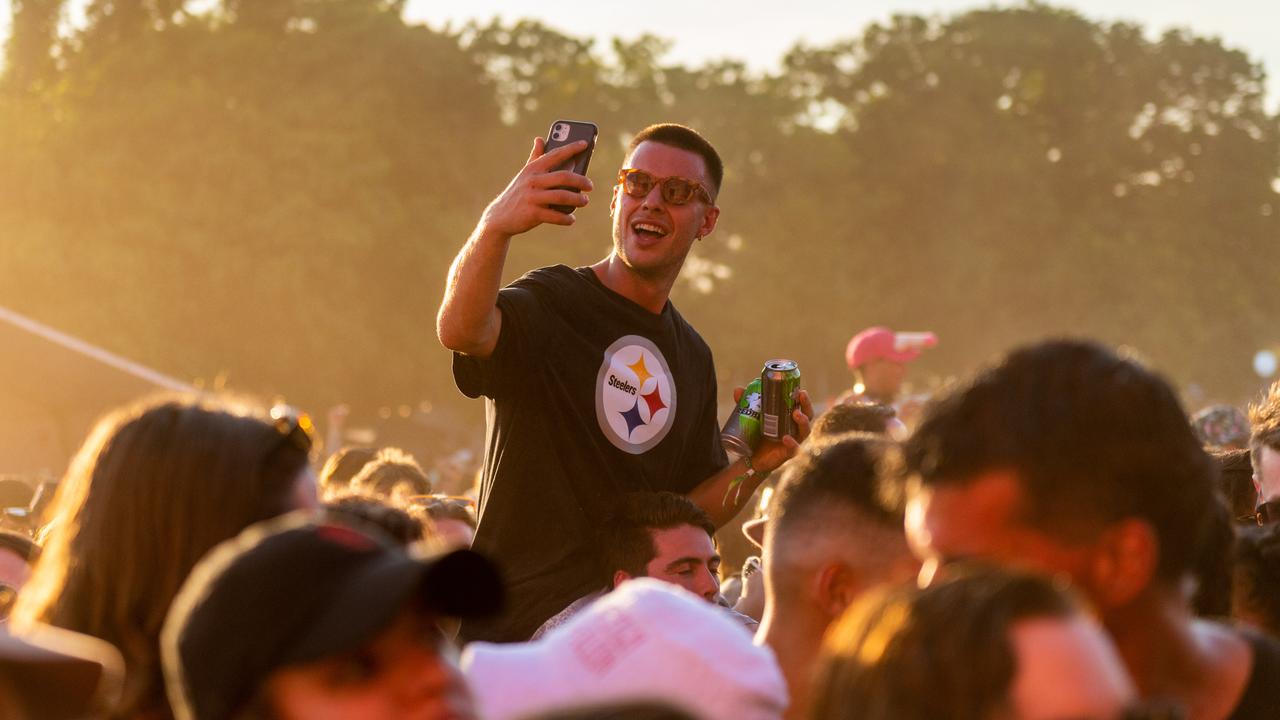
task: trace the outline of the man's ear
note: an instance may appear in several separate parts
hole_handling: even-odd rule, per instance
[[[700,227],[696,234],[698,238],[702,238],[711,234],[715,227],[720,213],[720,208],[717,206],[710,206],[707,211]]]
[[[624,582],[633,578],[630,574],[623,570],[617,570],[614,575],[611,589],[614,589]]]
[[[827,616],[833,619],[838,618],[853,601],[861,590],[861,583],[857,575],[848,566],[841,563],[830,563],[823,566],[816,575],[815,597],[818,605]]]
[[[1104,610],[1128,605],[1155,581],[1160,557],[1159,541],[1151,524],[1145,520],[1130,518],[1112,525],[1104,531],[1097,545],[1090,569],[1090,582],[1093,598]]]

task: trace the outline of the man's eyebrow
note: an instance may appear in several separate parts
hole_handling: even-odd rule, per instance
[[[719,552],[714,555],[710,556],[705,559],[691,555],[684,557],[678,557],[667,564],[667,570],[674,570],[681,565],[701,565],[705,561],[709,565],[720,561]]]

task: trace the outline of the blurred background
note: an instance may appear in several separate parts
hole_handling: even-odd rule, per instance
[[[797,359],[811,393],[822,400],[849,388],[842,350],[852,333],[871,324],[937,332],[940,344],[911,368],[918,393],[965,373],[1013,345],[1047,336],[1084,335],[1127,348],[1163,370],[1183,391],[1190,411],[1213,401],[1244,405],[1276,372],[1254,356],[1280,349],[1280,94],[1266,70],[1280,63],[1280,6],[1269,0],[974,5],[962,2],[677,3],[421,2],[375,0],[0,0],[4,60],[0,76],[0,474],[59,474],[96,415],[151,388],[218,388],[284,400],[310,411],[336,442],[400,444],[437,472],[470,473],[482,447],[484,404],[460,396],[433,326],[447,268],[486,204],[522,165],[532,141],[558,118],[595,121],[602,133],[590,173],[599,189],[573,229],[543,228],[517,239],[507,265],[509,280],[539,265],[593,263],[610,249],[606,195],[629,135],[652,122],[677,121],[696,127],[719,148],[727,165],[720,226],[691,256],[672,300],[714,350],[723,401],[773,356]]]

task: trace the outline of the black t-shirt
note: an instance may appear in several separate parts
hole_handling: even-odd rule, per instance
[[[460,634],[464,640],[521,641],[574,600],[603,586],[595,544],[600,521],[624,492],[667,490],[684,494],[728,464],[718,436],[714,366],[709,347],[668,301],[658,316],[605,287],[590,268],[572,269],[562,265],[533,271],[498,293],[502,327],[494,352],[486,359],[454,354],[454,376],[459,390],[471,397],[487,397],[486,453],[480,500],[480,521],[473,547],[499,563],[509,587],[508,609],[496,620],[465,623]]]
[[[1280,717],[1280,643],[1276,639],[1252,632],[1245,632],[1245,637],[1252,648],[1254,659],[1249,679],[1244,692],[1229,720],[1275,720]]]

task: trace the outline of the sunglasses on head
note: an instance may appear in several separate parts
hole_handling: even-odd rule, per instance
[[[314,445],[315,427],[309,415],[299,412],[285,405],[276,405],[270,409],[270,417],[273,425],[282,438],[282,443],[288,443],[305,453],[309,453]]]
[[[1261,503],[1257,506],[1255,514],[1252,519],[1260,526],[1264,526],[1273,524],[1280,523],[1280,499]]]
[[[714,204],[709,193],[699,182],[677,176],[658,178],[644,171],[632,168],[625,168],[619,171],[618,183],[627,195],[639,199],[647,197],[655,185],[659,186],[663,201],[671,205],[685,205],[699,196],[709,205]]]

